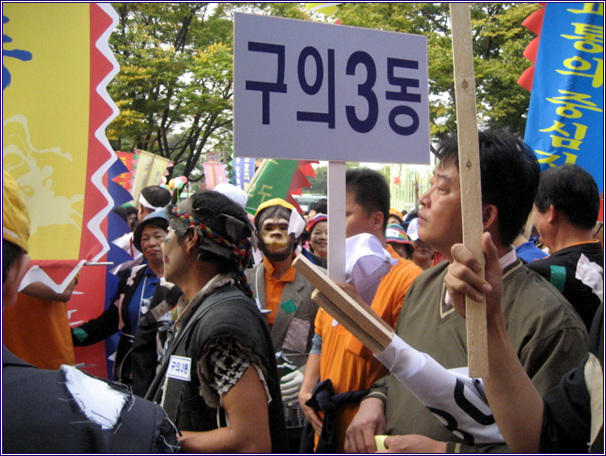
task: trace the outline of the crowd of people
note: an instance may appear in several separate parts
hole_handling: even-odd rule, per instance
[[[406,214],[391,207],[389,185],[379,172],[364,168],[347,170],[345,192],[346,238],[370,236],[379,244],[389,266],[376,283],[370,300],[350,285],[340,284],[354,299],[365,303],[395,331],[402,357],[374,353],[313,300],[314,287],[292,264],[299,254],[327,273],[329,208],[321,200],[304,215],[281,197],[265,201],[251,215],[246,212],[246,193],[231,185],[196,193],[177,204],[169,191],[157,185],[142,190],[136,218],[132,208],[118,210],[133,230],[115,242],[131,254],[132,262],[111,269],[120,279],[111,304],[100,316],[70,329],[63,311],[77,283],[77,277],[61,296],[37,286],[17,291],[28,268],[29,218],[15,181],[4,171],[3,191],[3,450],[11,452],[170,452],[219,453],[377,452],[409,453],[450,452],[603,452],[603,393],[603,244],[596,235],[600,196],[591,174],[572,164],[541,172],[533,152],[518,138],[506,132],[483,131],[479,135],[484,259],[475,257],[463,244],[457,137],[446,138],[436,150],[437,164],[430,186],[419,198],[418,208]],[[490,378],[468,380],[464,296],[480,301],[483,294],[487,304]],[[95,344],[120,333],[111,381],[94,378],[75,368],[74,346]],[[456,392],[438,386],[444,378],[478,389],[482,404],[470,406]],[[20,325],[19,318],[37,312],[36,308],[53,309],[33,318],[40,331]],[[526,231],[530,221],[548,252],[539,249]],[[68,442],[54,437],[63,433],[75,436]],[[387,435],[379,448],[375,437]],[[419,383],[430,367],[434,373]],[[36,431],[24,438],[23,428]],[[480,274],[485,259],[485,278]]]

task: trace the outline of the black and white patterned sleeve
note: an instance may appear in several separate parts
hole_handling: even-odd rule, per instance
[[[234,386],[251,364],[258,373],[262,383],[266,384],[265,378],[266,374],[259,366],[263,365],[258,357],[252,351],[238,343],[235,339],[229,338],[213,339],[207,343],[203,350],[203,355],[198,365],[198,373],[201,383],[201,394],[209,406],[217,408],[220,403],[220,398]]]

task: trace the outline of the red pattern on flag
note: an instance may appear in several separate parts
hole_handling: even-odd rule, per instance
[[[541,8],[530,15],[522,24],[524,26],[537,35],[526,48],[523,54],[526,58],[532,62],[531,66],[525,70],[518,80],[517,83],[529,91],[532,91],[532,86],[535,68],[534,64],[536,60],[545,11],[545,3],[541,3]]]

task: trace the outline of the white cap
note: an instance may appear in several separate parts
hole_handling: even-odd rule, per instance
[[[346,281],[353,284],[364,301],[370,305],[372,302],[381,280],[397,262],[382,245],[380,240],[375,236],[368,233],[363,233],[346,239]]]
[[[418,230],[418,218],[414,218],[409,224],[407,229],[407,233],[409,237],[412,241],[415,241],[419,239]]]
[[[233,201],[240,206],[245,209],[248,199],[248,195],[242,189],[227,182],[223,182],[215,186],[212,190],[221,193],[229,198]]]

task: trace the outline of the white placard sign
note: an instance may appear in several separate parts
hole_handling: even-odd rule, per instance
[[[429,164],[430,149],[429,132],[427,39],[423,36],[239,13],[235,16],[234,57],[234,147],[236,156],[268,158],[421,164]]]

